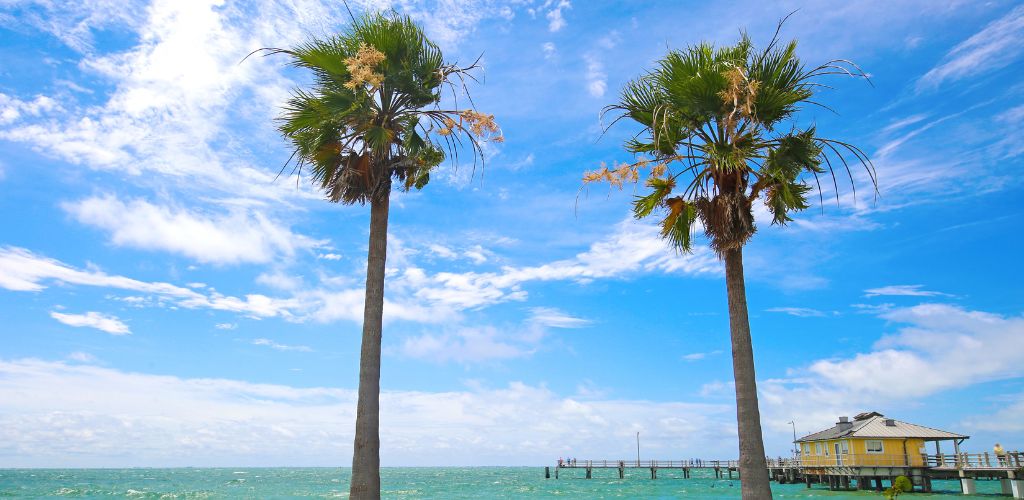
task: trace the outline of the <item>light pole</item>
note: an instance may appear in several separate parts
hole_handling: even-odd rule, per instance
[[[787,423],[791,423],[793,430],[793,455],[795,459],[798,453],[797,451],[796,438],[795,421],[791,421]]]
[[[639,430],[636,435],[637,445],[637,465],[639,468],[640,464],[640,451]]]

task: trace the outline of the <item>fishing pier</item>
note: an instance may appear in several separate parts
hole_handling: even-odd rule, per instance
[[[784,484],[805,484],[807,488],[823,484],[833,491],[852,490],[882,490],[901,475],[911,479],[916,491],[932,492],[932,480],[960,480],[962,494],[972,495],[977,493],[975,481],[980,480],[1000,480],[1001,494],[1024,500],[1024,452],[1008,452],[1002,456],[986,453],[925,454],[919,457],[912,457],[880,463],[877,456],[845,455],[834,463],[825,463],[816,457],[794,458],[772,458],[767,460],[767,472],[771,480]],[[716,479],[740,479],[738,460],[578,460],[564,461],[552,467],[545,467],[545,478],[557,478],[566,471],[584,470],[584,479],[593,479],[599,470],[611,469],[617,471],[619,479],[625,479],[627,469],[640,469],[652,479],[659,479],[659,471],[666,477],[677,479],[690,479],[694,472],[703,471],[698,477],[712,477]]]
[[[692,459],[679,461],[665,460],[587,460],[582,462],[575,460],[561,462],[555,467],[554,476],[557,480],[560,469],[585,469],[585,479],[592,479],[594,469],[617,469],[619,479],[624,479],[626,469],[649,469],[651,479],[657,479],[659,470],[670,471],[679,471],[682,478],[687,479],[691,477],[691,472],[697,470],[707,470],[713,472],[715,478],[724,479],[727,475],[728,479],[739,478],[738,461],[734,460],[709,460]],[[551,478],[550,467],[545,467],[545,478]]]
[[[830,490],[884,490],[883,481],[891,484],[896,477],[904,476],[910,479],[916,491],[932,492],[932,480],[959,480],[962,494],[972,495],[977,493],[976,480],[1000,480],[1001,494],[1024,500],[1024,452],[1008,452],[1000,456],[987,453],[924,454],[919,457],[908,457],[880,462],[877,457],[868,457],[857,455],[844,455],[834,463],[825,464],[815,458],[789,459],[780,458],[768,460],[769,477],[782,484],[793,483],[805,483],[809,489],[815,484],[827,485]]]

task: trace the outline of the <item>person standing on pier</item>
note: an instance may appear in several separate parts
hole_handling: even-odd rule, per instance
[[[997,458],[999,466],[1006,466],[1008,462],[1007,459],[1007,453],[1000,443],[996,443],[993,448],[993,450]]]

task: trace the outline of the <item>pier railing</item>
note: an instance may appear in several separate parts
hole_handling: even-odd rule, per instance
[[[959,469],[997,469],[1014,470],[1024,468],[1024,452],[1008,452],[1002,456],[986,453],[910,454],[850,454],[811,456],[805,456],[798,459],[788,458],[768,458],[768,468],[816,468],[869,466],[892,467],[917,467]]]
[[[823,456],[806,456],[799,458],[767,458],[768,468],[822,468],[845,467],[915,467],[974,470],[1013,470],[1024,469],[1024,452],[1014,451],[998,457],[995,453],[904,454],[846,454]],[[557,465],[562,468],[696,468],[711,469],[738,469],[740,463],[736,460],[718,460],[686,459],[684,460],[601,460],[563,461]]]
[[[588,460],[568,462],[564,461],[558,465],[562,468],[674,468],[704,468],[715,469],[738,468],[739,464],[737,460],[708,460],[688,459],[686,460]]]
[[[1000,456],[987,452],[982,453],[958,453],[922,455],[927,467],[962,469],[1007,469],[1011,470],[1024,468],[1024,452],[1008,452],[1004,455]]]

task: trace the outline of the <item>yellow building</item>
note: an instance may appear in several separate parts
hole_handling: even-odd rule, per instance
[[[970,436],[962,435],[887,418],[876,412],[865,412],[855,416],[852,421],[847,417],[841,417],[834,427],[800,438],[795,442],[799,445],[801,464],[806,467],[848,467],[879,466],[883,467],[904,466],[924,466],[925,444],[934,441],[936,454],[941,453],[940,441],[953,441],[954,449],[958,452],[960,443]]]

